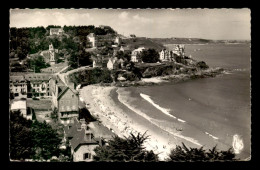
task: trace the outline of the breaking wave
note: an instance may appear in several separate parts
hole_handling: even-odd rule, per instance
[[[175,132],[168,130],[165,128],[159,125],[151,118],[141,111],[132,106],[127,102],[127,98],[126,98],[119,93],[117,88],[117,90],[118,98],[119,102],[126,106],[127,108],[131,110],[137,114],[141,116],[147,120],[151,123],[159,128],[160,128],[166,131],[170,134],[182,139],[183,139],[199,146],[202,146],[197,140],[190,137],[187,137]],[[168,114],[169,109],[166,109],[159,107],[160,108],[165,112],[167,111],[168,115],[169,113]],[[178,119],[175,116],[175,120],[176,119],[179,121],[185,122],[184,120]],[[146,95],[142,94],[146,97],[148,96]]]
[[[178,120],[180,122],[184,123],[187,121],[177,118],[174,116],[170,114],[170,109],[163,108],[154,102],[150,97],[151,96],[141,93],[140,92],[140,96],[144,99],[150,103],[159,110],[163,113],[166,114],[166,115]]]

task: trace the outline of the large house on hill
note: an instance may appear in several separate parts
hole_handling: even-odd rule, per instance
[[[57,109],[58,115],[59,118],[62,124],[66,124],[69,123],[72,118],[78,116],[79,106],[79,95],[78,91],[75,90],[75,87],[72,87],[72,85],[68,85],[63,82],[57,75],[54,75],[50,80],[50,86],[52,97],[52,108],[53,110]]]
[[[139,54],[146,48],[142,47],[139,47],[139,48],[132,51],[131,56],[131,61],[134,62],[141,62],[142,61],[140,57],[139,58]]]
[[[162,61],[175,61],[173,52],[171,51],[169,51],[165,49],[164,49],[160,52],[159,53],[161,62]]]
[[[94,33],[90,33],[87,37],[87,38],[91,44],[92,49],[94,47],[96,47],[97,40],[96,39],[96,35]]]
[[[64,32],[62,28],[50,28],[50,35],[62,35]]]
[[[73,118],[69,124],[66,124],[68,125],[64,127],[64,140],[69,142],[69,143],[71,147],[71,152],[73,156],[73,161],[75,162],[84,161],[88,162],[93,161],[93,157],[95,154],[94,150],[97,146],[101,146],[105,145],[108,140],[112,139],[113,133],[107,128],[97,121],[87,123],[84,118],[79,120],[77,118]]]
[[[174,45],[172,52],[171,50],[169,50],[163,49],[163,50],[159,52],[160,57],[160,61],[165,62],[163,61],[168,61],[172,62],[175,61],[180,62],[185,56],[185,46],[183,45]]]

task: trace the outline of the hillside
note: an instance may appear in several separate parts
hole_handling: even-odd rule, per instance
[[[211,40],[207,39],[193,38],[150,38],[151,41],[162,44],[199,44],[216,43],[250,43],[250,41],[236,40]]]
[[[138,37],[134,38],[124,39],[122,40],[122,44],[128,45],[127,46],[131,49],[135,49],[139,47],[145,47],[146,49],[151,48],[152,48],[158,51],[163,50],[161,49],[166,48],[159,42],[157,42],[152,40],[148,38],[141,37]]]

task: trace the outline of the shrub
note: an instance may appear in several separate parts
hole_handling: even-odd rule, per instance
[[[142,136],[139,132],[137,135],[135,135],[131,133],[129,137],[121,138],[117,136],[114,136],[112,140],[108,141],[108,145],[96,147],[94,150],[96,154],[94,157],[95,162],[96,161],[120,161],[127,162],[132,161],[145,162],[158,161],[158,155],[156,154],[152,151],[147,151],[143,145],[144,141],[147,140],[148,136],[145,136],[145,132]]]
[[[183,142],[182,145],[183,146],[176,146],[176,148],[171,150],[169,157],[167,160],[168,161],[182,161],[180,162],[186,161],[190,162],[197,161],[222,161],[220,160],[227,161],[232,161],[236,160],[235,157],[235,155],[232,149],[231,148],[226,151],[217,151],[217,150],[216,146],[211,149],[210,149],[207,151],[202,148],[204,147],[198,148],[187,148]]]

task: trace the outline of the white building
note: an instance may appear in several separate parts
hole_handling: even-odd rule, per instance
[[[120,37],[117,36],[115,39],[115,44],[120,45],[121,42]]]
[[[161,62],[162,61],[175,61],[174,57],[173,56],[173,52],[171,51],[169,51],[165,49],[164,49],[160,52],[159,53]]]
[[[172,52],[176,55],[182,57],[184,57],[185,53],[185,46],[183,45],[175,45],[173,48]]]
[[[115,68],[114,67],[115,60],[111,58],[108,60],[107,67],[110,71],[111,70]]]
[[[12,111],[16,111],[20,110],[22,115],[27,119],[33,120],[32,119],[32,114],[28,115],[27,114],[27,101],[25,100],[19,100],[17,101],[13,101],[11,102],[11,106],[10,110]]]
[[[64,31],[63,30],[62,28],[50,28],[50,35],[62,35]]]
[[[131,61],[134,62],[141,62],[141,60],[138,56],[139,53],[140,55],[140,51],[141,52],[146,48],[142,47],[139,47],[139,48],[132,51],[131,56]]]
[[[91,43],[92,47],[96,47],[96,37],[94,33],[90,33],[87,37],[88,39]]]

